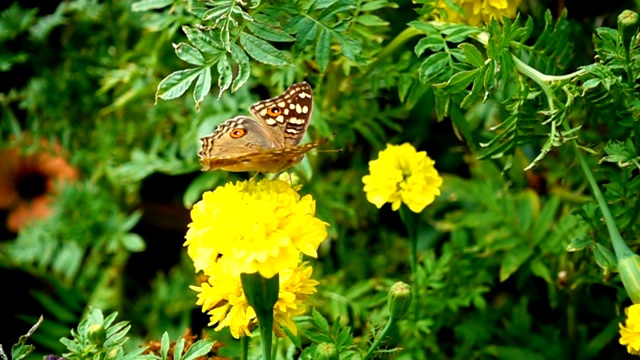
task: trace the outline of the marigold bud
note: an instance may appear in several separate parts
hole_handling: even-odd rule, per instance
[[[313,358],[320,360],[338,360],[339,358],[337,349],[335,345],[331,343],[321,343],[316,346]]]
[[[409,310],[412,299],[411,287],[407,284],[403,282],[397,282],[393,285],[392,285],[388,294],[388,302],[389,310],[391,317],[395,318],[399,318],[406,314]]]
[[[625,289],[630,298],[634,304],[640,303],[640,256],[634,254],[634,255],[624,257],[618,261],[618,271]]]
[[[640,22],[640,15],[634,11],[628,10],[624,10],[618,17],[617,21],[618,23],[618,30],[625,48],[625,51],[629,51],[630,46],[633,36],[638,33],[638,29]]]
[[[88,337],[92,343],[96,345],[101,346],[103,345],[106,339],[106,331],[102,324],[93,324],[88,327]]]

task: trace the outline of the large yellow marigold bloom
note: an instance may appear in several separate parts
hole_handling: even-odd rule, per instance
[[[517,9],[520,4],[521,0],[454,0],[463,10],[465,14],[461,14],[450,8],[442,1],[438,2],[439,8],[444,9],[447,14],[446,21],[454,23],[462,23],[476,26],[488,23],[494,18],[501,21],[503,17],[515,18]]]
[[[202,283],[200,287],[192,286],[194,290],[198,292],[198,298],[197,305],[202,305],[202,310],[210,315],[210,326],[217,325],[214,329],[216,332],[228,326],[233,337],[250,336],[252,330],[258,323],[255,311],[248,303],[244,293],[240,277],[225,271],[219,263],[214,262],[208,270],[208,280]],[[289,269],[283,269],[279,275],[279,292],[278,299],[274,307],[274,325],[273,330],[276,335],[281,337],[286,336],[281,326],[289,329],[293,334],[297,334],[297,328],[291,317],[303,314],[306,310],[305,301],[310,295],[316,292],[316,287],[319,283],[311,278],[313,269],[309,266],[300,265]]]
[[[635,304],[624,310],[627,317],[624,327],[621,323],[619,324],[620,330],[620,338],[619,343],[626,346],[629,353],[635,355],[640,355],[640,304]]]
[[[398,210],[401,203],[405,203],[412,212],[420,213],[425,207],[433,202],[436,196],[440,195],[440,188],[442,180],[434,166],[435,162],[423,151],[418,152],[409,142],[401,145],[394,145],[388,144],[386,150],[380,151],[378,159],[369,162],[370,174],[363,177],[364,189],[368,201],[380,208],[386,203],[391,203],[394,211]]]
[[[194,263],[196,272],[202,270],[208,275],[208,269],[218,263],[226,272],[237,276],[241,273],[259,273],[265,278],[270,278],[285,269],[297,266],[301,253],[317,258],[317,247],[327,236],[326,228],[328,224],[315,217],[315,200],[309,195],[301,196],[286,182],[279,180],[272,181],[267,179],[258,182],[246,181],[230,183],[204,194],[202,200],[195,204],[191,212],[192,222],[187,233],[185,245],[188,249],[188,253]]]

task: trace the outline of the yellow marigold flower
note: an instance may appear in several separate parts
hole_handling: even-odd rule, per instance
[[[202,200],[195,204],[191,212],[192,222],[187,233],[185,245],[197,271],[204,270],[206,275],[209,268],[218,262],[224,271],[237,276],[241,273],[259,273],[265,278],[270,278],[284,269],[297,266],[301,253],[317,258],[317,247],[327,236],[326,228],[328,224],[315,217],[315,200],[309,195],[301,196],[286,182],[279,180],[273,181],[266,179],[259,182],[245,181],[227,184],[204,194]]]
[[[619,324],[620,330],[620,338],[619,343],[626,346],[629,353],[633,355],[640,355],[640,304],[635,304],[625,309],[625,313],[627,317],[624,327],[621,323]]]
[[[402,202],[412,211],[419,214],[425,207],[433,202],[436,196],[440,195],[440,188],[442,180],[434,166],[435,162],[423,151],[418,152],[409,142],[401,145],[394,145],[388,144],[386,149],[379,152],[379,158],[369,162],[370,174],[363,177],[364,189],[368,201],[380,208],[386,203],[391,203],[394,211],[398,210]]]
[[[515,18],[517,9],[520,4],[521,0],[454,0],[463,10],[465,14],[460,14],[455,10],[447,6],[443,0],[438,3],[438,8],[443,9],[447,15],[446,21],[454,23],[462,23],[476,26],[488,23],[494,18],[501,21],[503,17]]]
[[[251,331],[257,324],[257,319],[255,311],[248,303],[243,290],[240,276],[226,272],[218,262],[214,262],[208,270],[209,279],[198,287],[190,287],[199,293],[196,304],[202,306],[202,310],[210,315],[210,326],[217,325],[213,330],[217,331],[229,326],[232,336],[236,338],[243,336],[251,336]],[[293,334],[297,334],[297,328],[291,317],[303,314],[306,310],[305,301],[310,295],[316,292],[316,287],[319,283],[311,278],[313,268],[306,265],[300,265],[293,268],[281,270],[280,274],[278,299],[274,307],[274,325],[273,330],[276,335],[281,337],[285,336],[281,326],[289,329]]]

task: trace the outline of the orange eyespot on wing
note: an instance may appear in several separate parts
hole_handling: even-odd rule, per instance
[[[230,136],[235,139],[238,139],[242,137],[246,134],[246,130],[243,128],[235,128],[230,132]]]
[[[281,114],[281,112],[282,112],[280,108],[276,106],[273,106],[269,108],[268,107],[267,112],[270,116],[275,117]]]

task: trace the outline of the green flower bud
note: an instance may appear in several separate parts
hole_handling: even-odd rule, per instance
[[[633,36],[637,34],[640,22],[640,15],[634,11],[628,10],[624,10],[618,17],[618,30],[622,40],[625,50],[625,51],[629,51],[630,46]]]
[[[392,285],[388,294],[388,303],[390,315],[394,318],[399,318],[406,314],[409,310],[412,299],[411,287],[407,284],[402,282],[397,282],[393,285]]]
[[[634,304],[640,303],[640,256],[633,254],[635,255],[627,256],[618,261],[618,271],[625,289],[630,298]]]
[[[331,343],[321,343],[317,345],[314,354],[313,359],[324,360],[338,360],[339,358],[337,349],[335,345]]]
[[[88,337],[91,342],[96,345],[101,346],[103,345],[106,339],[106,331],[102,324],[93,324],[88,327]]]

